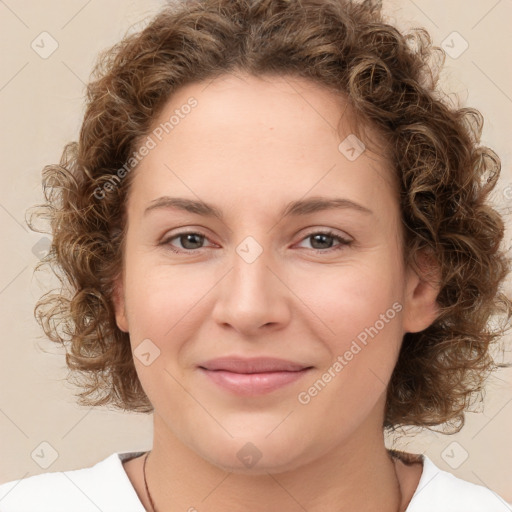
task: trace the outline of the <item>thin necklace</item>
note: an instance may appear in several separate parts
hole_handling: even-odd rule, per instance
[[[143,464],[143,474],[146,493],[148,497],[151,507],[151,512],[157,512],[155,507],[150,493],[148,488],[146,476],[146,462],[149,455],[150,451],[146,453]],[[401,512],[401,506],[403,497],[400,482],[397,475],[395,465],[393,461],[393,466],[397,483],[399,496],[399,504],[397,512]]]
[[[155,507],[148,488],[146,476],[146,462],[149,455],[150,451],[148,451],[144,459],[143,468],[143,474],[145,487],[146,493],[150,502],[150,503],[152,510],[151,512],[156,512],[156,508]]]

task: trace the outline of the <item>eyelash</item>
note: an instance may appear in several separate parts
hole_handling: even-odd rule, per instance
[[[352,240],[348,240],[334,233],[333,231],[328,230],[326,231],[315,231],[310,233],[300,240],[303,241],[316,235],[322,235],[330,237],[339,242],[338,246],[333,247],[326,249],[310,249],[318,254],[322,254],[329,253],[341,250],[345,247],[350,246],[353,242]],[[194,231],[188,231],[184,232],[178,233],[162,241],[160,245],[166,245],[173,253],[180,254],[193,253],[203,248],[196,249],[184,250],[177,249],[170,244],[171,241],[177,238],[188,235],[198,235],[204,239],[208,239],[204,234]]]

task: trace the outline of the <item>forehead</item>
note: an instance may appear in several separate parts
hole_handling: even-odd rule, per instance
[[[266,186],[272,184],[277,194],[279,190],[290,190],[296,195],[304,195],[310,187],[316,193],[329,190],[336,184],[342,183],[356,193],[361,187],[394,189],[392,175],[387,159],[370,151],[367,146],[378,144],[378,134],[370,129],[363,132],[373,140],[360,140],[353,132],[355,118],[343,96],[312,81],[295,77],[236,75],[228,74],[209,81],[192,83],[179,89],[169,98],[151,127],[150,137],[156,139],[156,145],[139,165],[136,174],[146,190],[154,182],[153,190],[147,193],[154,196],[164,181],[182,188],[188,184],[190,191],[203,190],[206,183],[210,192],[221,191],[227,186],[240,189],[244,184],[253,190],[252,200],[259,192],[268,193]]]

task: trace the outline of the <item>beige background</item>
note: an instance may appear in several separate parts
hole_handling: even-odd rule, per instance
[[[0,47],[2,58],[0,73],[0,114],[3,124],[1,147],[0,225],[2,230],[2,250],[0,256],[0,313],[2,318],[0,427],[2,448],[0,483],[44,472],[79,468],[94,464],[115,451],[145,450],[151,448],[152,416],[118,413],[103,409],[80,408],[74,404],[73,389],[65,381],[66,371],[62,354],[45,341],[32,315],[33,306],[47,285],[44,277],[32,275],[42,235],[30,231],[24,224],[25,210],[41,200],[40,171],[45,164],[58,161],[64,143],[77,137],[83,108],[84,87],[97,52],[119,40],[129,27],[137,27],[144,18],[154,13],[165,2],[154,0],[70,0],[66,1],[0,0]],[[463,39],[451,33],[455,31],[470,45],[458,58],[447,57],[442,80],[461,102],[479,108],[486,118],[483,142],[495,149],[502,158],[503,171],[496,199],[504,209],[512,197],[505,189],[512,184],[510,139],[512,112],[511,34],[512,4],[510,0],[447,1],[429,0],[383,0],[390,22],[403,27],[424,26],[439,46],[445,39],[454,54],[462,49]],[[445,436],[428,432],[403,440],[402,445],[412,452],[424,452],[440,467],[462,478],[491,488],[512,503],[512,369],[496,375],[489,383],[482,414],[468,414],[465,428],[457,435]],[[45,30],[58,42],[58,49],[45,60],[31,48],[31,43],[46,37],[45,49],[51,48],[49,36],[39,36]],[[34,454],[42,450],[47,458],[56,450],[56,460],[45,469]]]

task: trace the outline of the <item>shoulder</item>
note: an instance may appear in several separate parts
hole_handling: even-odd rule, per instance
[[[413,495],[406,512],[443,512],[512,512],[512,505],[508,503],[496,493],[486,487],[463,480],[437,467],[427,456],[423,455],[423,471],[417,489]]]
[[[105,512],[145,512],[143,507],[123,468],[122,459],[139,455],[133,451],[126,453],[114,453],[91,467],[63,472],[50,472],[8,482],[0,485],[0,511],[5,512],[63,512],[89,512],[101,510]]]

